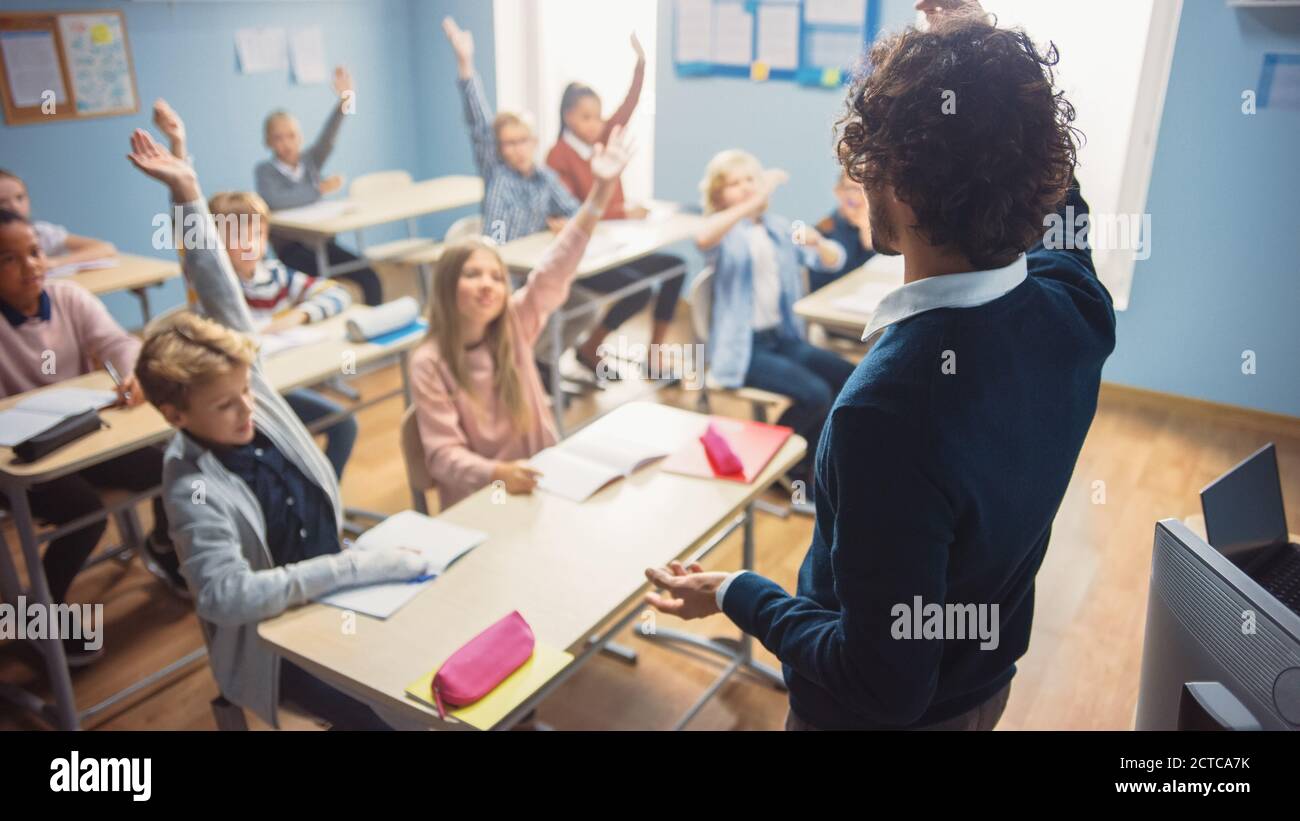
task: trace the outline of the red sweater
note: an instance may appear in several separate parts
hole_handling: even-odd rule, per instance
[[[569,191],[580,201],[585,200],[594,184],[589,160],[582,157],[562,136],[550,150],[546,159],[547,165],[552,168]],[[606,142],[615,125],[626,125],[635,109],[641,92],[645,69],[644,62],[638,61],[630,87],[624,101],[606,122],[599,139],[600,144]],[[613,195],[602,217],[608,219],[625,219],[624,198],[621,181],[617,181]]]

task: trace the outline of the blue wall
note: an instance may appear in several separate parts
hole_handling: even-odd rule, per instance
[[[1109,381],[1274,412],[1300,415],[1300,229],[1296,226],[1300,191],[1300,112],[1262,110],[1252,118],[1240,114],[1241,91],[1257,85],[1265,51],[1300,51],[1300,9],[1232,10],[1219,0],[1187,0],[1184,9],[1149,196],[1154,238],[1151,258],[1137,265],[1129,310],[1120,316],[1118,347],[1104,374]],[[671,1],[661,0],[656,145],[656,196],[697,202],[697,182],[709,157],[725,147],[747,147],[767,165],[789,169],[793,180],[774,195],[773,211],[793,219],[818,220],[832,204],[830,186],[837,169],[831,150],[831,127],[842,106],[843,92],[801,88],[789,83],[756,84],[745,80],[678,78],[671,63]],[[915,20],[911,0],[883,0],[883,28],[892,30]],[[1258,374],[1241,375],[1241,352],[1247,348],[1257,352]]]
[[[1119,315],[1118,346],[1103,375],[1109,381],[1290,415],[1300,415],[1300,154],[1300,112],[1261,108],[1253,117],[1241,114],[1241,93],[1257,86],[1265,51],[1300,52],[1300,9],[1233,10],[1221,2],[1185,1],[1148,200],[1152,221],[1152,254],[1136,266],[1129,310]],[[1258,373],[1242,375],[1242,351],[1256,352]]]
[[[268,154],[261,140],[261,121],[272,108],[285,107],[299,115],[308,140],[314,137],[335,99],[330,85],[299,86],[286,73],[238,74],[233,34],[241,27],[321,25],[329,62],[349,66],[357,87],[357,113],[346,122],[327,170],[353,178],[371,171],[405,167],[418,177],[450,173],[472,173],[468,144],[460,125],[459,105],[445,109],[455,98],[453,57],[434,21],[451,12],[482,28],[479,51],[486,65],[492,65],[491,4],[472,0],[348,0],[340,2],[158,4],[134,2],[69,3],[64,0],[23,0],[23,9],[122,8],[134,59],[141,112],[134,116],[16,127],[0,125],[0,166],[17,172],[27,180],[37,217],[67,225],[72,232],[109,239],[127,252],[159,254],[150,247],[153,216],[168,207],[162,188],[133,169],[125,159],[131,129],[150,126],[152,100],[164,96],[186,119],[191,147],[205,191],[253,188],[252,168]],[[129,328],[141,324],[136,301],[127,294],[104,297],[117,320]],[[151,291],[155,311],[177,304],[184,298],[179,281]],[[434,109],[454,112],[450,126],[434,117]],[[448,217],[421,227],[430,230],[449,221]]]
[[[100,1],[125,10],[143,109],[138,116],[0,129],[0,164],[26,176],[38,214],[81,233],[109,238],[126,251],[150,253],[151,220],[165,205],[159,187],[134,172],[123,158],[130,128],[148,125],[151,100],[163,95],[181,110],[190,126],[191,144],[207,191],[251,187],[251,167],[267,153],[259,140],[261,119],[272,107],[288,106],[313,134],[333,98],[327,86],[297,87],[284,75],[238,75],[233,44],[235,28],[319,23],[325,30],[328,58],[351,66],[358,86],[358,115],[347,123],[329,170],[349,177],[384,168],[407,168],[418,177],[473,171],[454,81],[454,59],[440,31],[440,19],[449,12],[476,34],[479,64],[490,97],[494,95],[491,3],[486,0],[355,0],[344,2],[150,4]],[[1119,346],[1104,375],[1113,382],[1300,416],[1300,366],[1294,329],[1300,300],[1300,236],[1294,211],[1300,184],[1300,113],[1263,109],[1251,118],[1240,114],[1240,92],[1256,86],[1265,51],[1300,52],[1300,12],[1293,10],[1234,10],[1215,0],[1185,2],[1148,203],[1153,219],[1153,256],[1137,266],[1129,310],[1120,316]],[[746,147],[767,164],[791,170],[793,179],[775,195],[773,210],[794,219],[816,220],[833,205],[829,189],[836,170],[830,129],[842,106],[842,92],[724,79],[679,79],[671,69],[671,2],[660,0],[655,190],[658,197],[697,203],[697,183],[709,156],[726,147]],[[883,0],[885,29],[912,22],[911,0]],[[123,325],[139,324],[135,301],[113,294],[105,299]],[[175,282],[155,295],[156,309],[178,302],[182,292]],[[466,210],[424,220],[423,231],[438,232]],[[1258,374],[1241,374],[1241,353],[1248,348],[1258,355]],[[65,0],[24,0],[23,8],[69,8]]]

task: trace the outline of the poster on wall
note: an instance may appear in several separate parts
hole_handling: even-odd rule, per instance
[[[77,112],[84,115],[97,115],[134,112],[137,108],[134,83],[120,14],[112,13],[60,14],[59,24]]]

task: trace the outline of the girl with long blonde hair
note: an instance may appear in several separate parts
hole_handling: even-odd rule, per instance
[[[410,357],[409,376],[426,466],[438,487],[444,509],[491,482],[501,481],[509,493],[530,493],[539,474],[524,463],[528,458],[557,441],[557,434],[531,350],[551,313],[564,303],[581,257],[632,151],[619,128],[611,132],[607,146],[597,146],[592,159],[594,186],[580,210],[570,219],[521,288],[512,293],[507,268],[492,245],[481,239],[458,243],[445,250],[436,268],[429,311],[430,335]]]

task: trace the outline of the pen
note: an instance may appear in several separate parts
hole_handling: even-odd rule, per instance
[[[104,365],[115,385],[120,388],[123,382],[117,370],[111,361],[106,360]],[[130,392],[123,393],[123,400],[129,403],[130,397]]]

